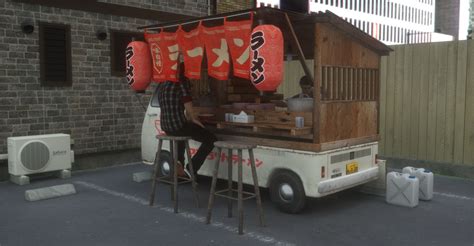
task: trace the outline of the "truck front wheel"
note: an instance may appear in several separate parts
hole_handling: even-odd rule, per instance
[[[160,154],[160,159],[158,165],[158,172],[157,177],[163,177],[170,176],[171,173],[173,173],[172,158],[170,153],[166,151],[162,151]]]
[[[306,198],[304,188],[301,181],[298,176],[294,173],[286,170],[281,170],[273,176],[270,185],[270,194],[272,202],[277,205],[280,210],[286,213],[297,213],[301,211],[305,206]]]

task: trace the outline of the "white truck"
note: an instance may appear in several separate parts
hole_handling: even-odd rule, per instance
[[[311,112],[289,108],[284,111],[272,110],[253,111],[256,123],[245,129],[235,129],[243,125],[230,124],[232,128],[222,131],[218,126],[228,125],[223,114],[224,104],[248,102],[255,100],[256,103],[272,101],[262,93],[256,92],[251,80],[238,81],[234,76],[227,81],[216,81],[214,91],[218,101],[213,109],[216,117],[218,137],[247,141],[257,144],[255,154],[259,184],[263,188],[269,188],[272,200],[283,211],[293,213],[300,211],[305,205],[306,197],[321,197],[377,179],[382,161],[377,159],[379,132],[378,126],[381,96],[379,92],[380,84],[381,57],[388,55],[391,49],[381,42],[331,12],[305,14],[265,7],[261,7],[213,16],[198,17],[190,19],[139,27],[142,29],[176,31],[180,27],[193,28],[199,23],[209,22],[210,26],[221,25],[223,19],[235,21],[252,18],[252,28],[261,25],[273,25],[282,31],[283,46],[277,46],[284,51],[285,63],[283,84],[278,88],[284,91],[286,96],[291,96],[299,87],[296,82],[303,74],[312,80],[313,105]],[[157,147],[156,135],[162,133],[160,126],[160,110],[156,91],[147,109],[142,130],[142,157],[144,163],[153,164]],[[217,158],[225,165],[227,157],[237,161],[235,156],[229,157],[223,154],[219,158],[213,151],[197,174],[211,176],[211,166]],[[170,153],[164,151],[158,164],[162,174],[166,175],[170,173]],[[249,166],[245,165],[243,183],[252,184]],[[304,116],[304,129],[294,125],[298,116]],[[218,177],[226,178],[227,165],[221,166]],[[294,66],[289,63],[296,56],[301,66]],[[198,143],[191,142],[192,151],[198,148]],[[231,54],[231,63],[238,62]],[[200,79],[196,88],[202,87]],[[244,154],[244,164],[248,157]],[[233,171],[235,181],[237,172]],[[307,65],[312,63],[312,69]],[[249,85],[253,90],[247,90]]]
[[[306,197],[321,197],[378,179],[379,163],[383,160],[377,160],[378,142],[372,142],[363,144],[321,152],[314,152],[271,147],[260,145],[254,150],[259,184],[263,188],[268,188],[273,202],[284,212],[297,213],[305,206]],[[141,146],[142,159],[145,164],[153,165],[157,149],[156,135],[163,133],[160,127],[160,108],[158,102],[157,93],[154,93],[149,103],[142,127]],[[169,175],[171,171],[171,158],[168,143],[165,141],[160,159],[159,168],[161,175]],[[208,157],[197,174],[212,177],[212,168],[218,155],[214,150]],[[253,184],[248,158],[244,150],[243,155],[243,182],[247,184]],[[222,165],[219,169],[219,178],[227,178],[227,155],[223,154],[220,161]],[[190,141],[191,152],[194,153],[199,146],[198,142]],[[234,165],[233,177],[235,182],[237,179],[237,169]],[[233,155],[234,163],[237,164],[236,154]]]

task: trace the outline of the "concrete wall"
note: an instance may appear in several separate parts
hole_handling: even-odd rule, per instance
[[[144,111],[135,95],[128,87],[124,78],[111,76],[110,53],[110,30],[137,31],[136,27],[157,22],[143,19],[138,19],[20,3],[9,0],[0,0],[0,155],[7,152],[7,138],[11,136],[19,136],[56,133],[68,133],[75,142],[74,149],[79,156],[92,153],[113,152],[140,148],[140,134]],[[44,87],[40,85],[40,70],[38,32],[39,21],[71,25],[72,77],[72,87]],[[151,0],[141,1],[107,1],[113,3],[198,16],[207,14],[207,0],[157,1]],[[31,34],[23,34],[19,25],[27,19],[34,23],[35,31]],[[97,39],[95,34],[98,29],[107,30],[108,38],[102,41]],[[140,100],[146,105],[151,93],[150,88],[145,96],[139,95]]]

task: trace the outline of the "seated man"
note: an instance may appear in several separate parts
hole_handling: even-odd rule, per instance
[[[190,89],[190,82],[184,75],[184,63],[181,63],[179,70],[179,82],[166,81],[160,84],[158,100],[160,105],[161,111],[160,117],[162,130],[168,135],[173,136],[189,136],[196,141],[201,142],[201,145],[196,153],[192,158],[194,170],[194,176],[197,180],[197,172],[202,165],[208,155],[214,147],[214,142],[218,140],[215,135],[206,129],[202,123],[197,119],[193,111],[192,101]],[[178,168],[178,173],[181,177],[185,175],[190,177],[189,166],[183,169],[185,145],[183,141],[178,143],[178,160],[180,164]]]
[[[291,97],[281,101],[276,101],[275,103],[277,107],[287,107],[287,103],[288,99],[295,98],[313,98],[313,81],[310,80],[312,79],[305,75],[300,78],[299,84],[301,89],[301,93],[299,93]]]

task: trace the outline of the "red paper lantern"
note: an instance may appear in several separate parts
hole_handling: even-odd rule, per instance
[[[152,66],[151,58],[148,45],[144,42],[140,41],[133,41],[127,45],[125,54],[126,64],[126,78],[129,85],[134,91],[139,92],[144,92],[147,88],[151,82],[152,70],[151,66]]]
[[[283,58],[284,52],[283,35],[279,28],[273,25],[260,25],[253,29],[251,37],[251,64],[250,73],[252,82],[257,89],[261,91],[275,91],[281,83],[283,79],[284,62]]]

